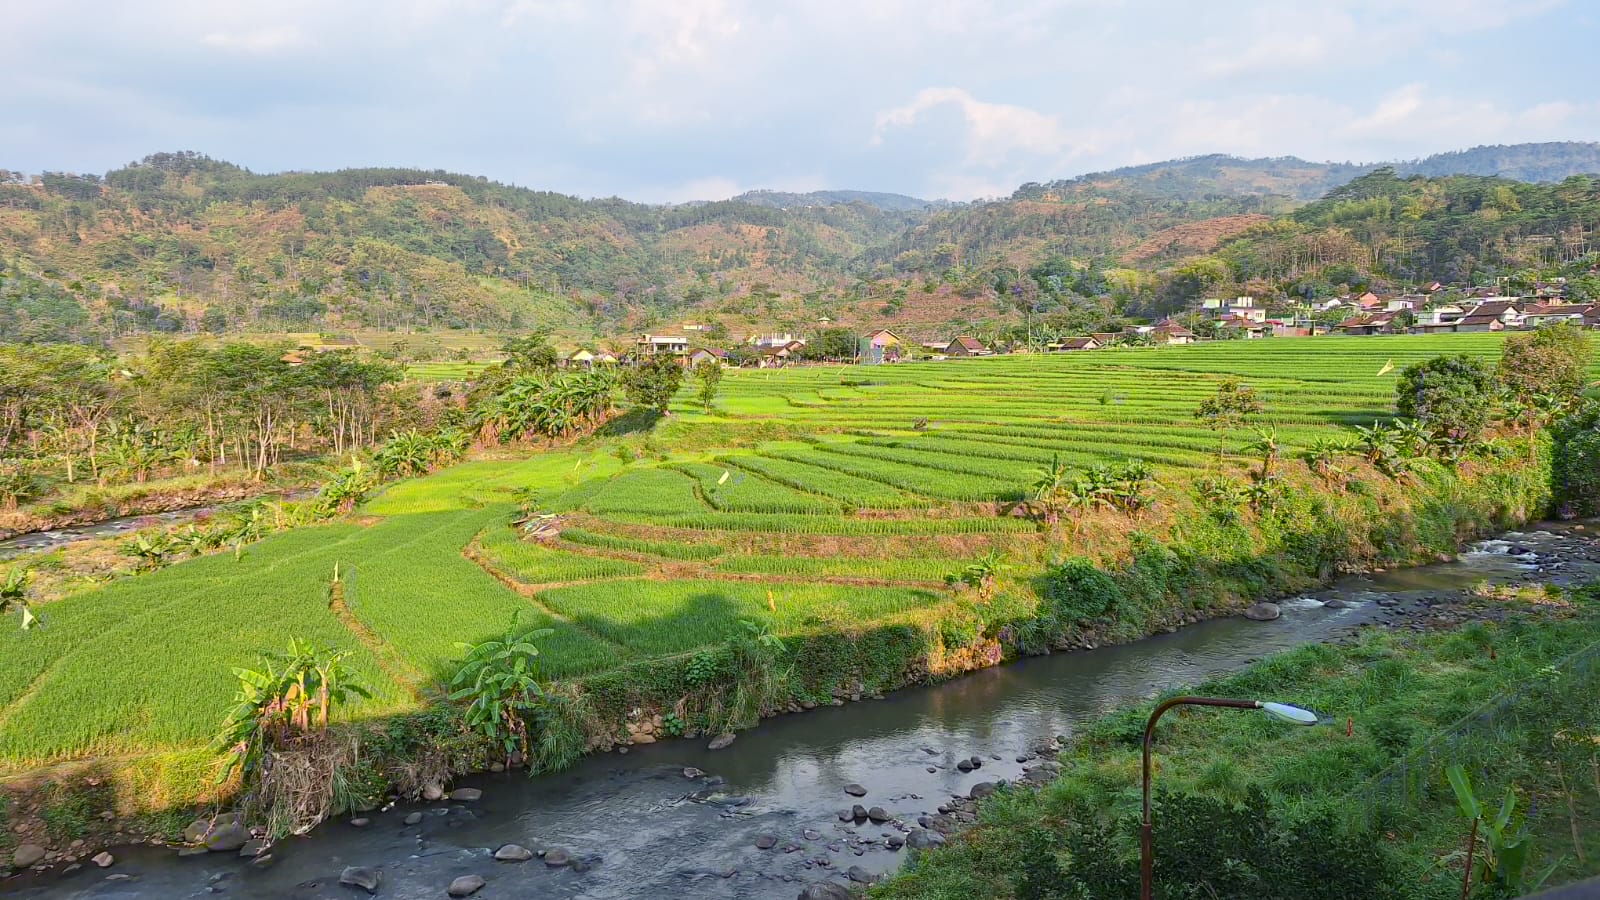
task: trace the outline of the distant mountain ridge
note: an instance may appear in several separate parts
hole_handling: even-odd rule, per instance
[[[901,194],[854,190],[821,190],[804,193],[796,193],[761,189],[747,192],[731,198],[729,202],[738,202],[782,209],[829,206],[855,202],[862,202],[888,212],[910,212],[949,206],[951,202],[944,200],[926,200]]]
[[[1197,200],[1222,196],[1277,195],[1303,202],[1316,200],[1334,188],[1380,168],[1390,167],[1398,174],[1499,176],[1526,182],[1558,181],[1572,175],[1600,173],[1600,143],[1571,141],[1487,146],[1436,154],[1421,159],[1359,164],[1347,162],[1314,162],[1294,157],[1245,158],[1224,154],[1210,154],[1085,174],[1067,179],[1022,185],[1011,199],[1063,199],[1074,196],[1100,196],[1110,191],[1124,191],[1162,199]]]

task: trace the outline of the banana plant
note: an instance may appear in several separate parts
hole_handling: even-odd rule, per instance
[[[37,626],[38,621],[27,602],[27,589],[31,579],[31,572],[19,567],[9,569],[4,580],[0,582],[0,616],[14,609],[20,610],[22,618],[22,630],[26,631]]]
[[[1469,896],[1473,882],[1494,887],[1497,891],[1517,896],[1537,891],[1561,863],[1559,859],[1537,877],[1530,869],[1533,839],[1524,817],[1517,813],[1517,798],[1514,788],[1508,787],[1498,810],[1491,816],[1487,805],[1478,797],[1464,768],[1459,765],[1451,765],[1445,772],[1454,793],[1460,814],[1471,821],[1461,896],[1464,900]]]
[[[501,637],[473,644],[457,644],[466,652],[451,680],[449,700],[469,700],[465,715],[467,725],[500,745],[506,754],[527,750],[528,735],[524,715],[544,693],[538,681],[540,652],[535,642],[553,633],[551,629],[523,628],[514,615],[510,628]]]

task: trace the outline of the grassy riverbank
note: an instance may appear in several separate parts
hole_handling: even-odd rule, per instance
[[[1422,562],[1473,537],[1535,517],[1548,505],[1548,475],[1513,443],[1504,458],[1465,461],[1456,471],[1427,460],[1399,482],[1350,457],[1332,481],[1287,458],[1299,447],[1386,415],[1392,388],[1383,363],[1448,351],[1496,352],[1493,335],[1468,339],[1285,342],[1249,352],[1226,346],[855,369],[731,374],[713,414],[680,406],[669,420],[523,459],[482,459],[392,486],[346,521],[278,533],[233,553],[202,557],[41,605],[45,629],[0,635],[0,775],[14,785],[93,777],[113,786],[117,807],[126,812],[226,797],[203,747],[229,705],[231,671],[297,636],[352,650],[350,669],[375,695],[346,709],[344,727],[375,734],[360,784],[417,787],[416,754],[430,752],[429,778],[488,763],[487,753],[438,702],[438,684],[465,642],[499,633],[515,612],[553,631],[541,644],[553,700],[541,716],[535,766],[558,767],[582,752],[673,734],[700,735],[751,725],[759,715],[847,699],[992,664],[1013,655],[1130,639],[1323,581],[1339,570]],[[1193,487],[1201,477],[1240,483],[1261,460],[1243,455],[1244,433],[1225,434],[1226,460],[1192,410],[1227,375],[1245,376],[1262,392],[1280,441],[1281,493],[1259,508],[1200,496]],[[1156,471],[1147,503],[1133,512],[1092,508],[1053,526],[1000,514],[1054,458],[1092,466],[1142,458]],[[787,649],[758,680],[739,660],[746,621],[781,638]],[[523,508],[546,516],[543,538],[530,540],[510,524]],[[983,559],[987,573],[959,592],[942,583]]]
[[[1262,660],[1241,672],[1196,686],[1185,693],[1279,700],[1316,710],[1324,721],[1315,728],[1291,728],[1250,712],[1182,708],[1167,715],[1157,730],[1157,783],[1167,794],[1156,814],[1157,896],[1454,898],[1459,895],[1469,828],[1446,781],[1445,767],[1462,765],[1492,815],[1512,788],[1531,834],[1529,873],[1551,870],[1551,885],[1600,872],[1600,785],[1594,769],[1600,698],[1600,583],[1564,592],[1535,590],[1504,593],[1505,621],[1473,623],[1447,632],[1370,631],[1350,646],[1310,645]],[[1061,775],[1042,787],[1005,790],[978,805],[979,823],[945,848],[927,853],[871,896],[885,900],[1133,896],[1137,890],[1140,736],[1151,704],[1142,704],[1094,721],[1056,759]],[[1484,887],[1473,896],[1520,896]]]

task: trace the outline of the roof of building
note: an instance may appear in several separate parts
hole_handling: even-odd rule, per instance
[[[1060,345],[1063,349],[1081,349],[1092,346],[1098,347],[1100,343],[1093,335],[1088,337],[1080,337],[1070,338],[1061,342]]]
[[[1458,320],[1453,324],[1462,325],[1482,325],[1494,323],[1501,321],[1498,315],[1490,314],[1471,314]]]
[[[970,351],[980,351],[988,349],[978,339],[968,336],[958,336],[951,341],[949,346],[959,345],[964,349]]]

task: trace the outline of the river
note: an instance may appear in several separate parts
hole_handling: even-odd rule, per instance
[[[906,827],[978,782],[1016,779],[1025,769],[1018,757],[1098,713],[1171,687],[1241,667],[1257,657],[1302,644],[1348,637],[1365,623],[1403,627],[1475,582],[1562,579],[1600,572],[1591,535],[1553,525],[1482,544],[1453,562],[1341,580],[1323,591],[1282,602],[1283,617],[1263,624],[1238,617],[1209,621],[1126,645],[1028,659],[885,697],[766,720],[723,751],[709,752],[700,741],[668,741],[588,758],[567,772],[533,778],[514,772],[461,779],[453,786],[482,788],[481,801],[402,805],[370,814],[371,824],[358,828],[343,819],[273,847],[274,864],[261,869],[226,853],[179,859],[172,848],[122,847],[109,871],[93,867],[0,886],[26,898],[183,898],[215,896],[307,900],[365,896],[337,882],[346,865],[381,869],[380,898],[440,898],[455,877],[476,874],[488,881],[478,898],[591,898],[676,897],[793,899],[808,881],[839,880],[851,865],[875,874],[893,870],[907,854],[884,843],[896,825],[842,822],[837,813],[855,803],[882,807]],[[568,850],[585,870],[493,861],[492,850],[507,843]],[[684,777],[687,766],[724,780],[719,786]],[[954,763],[977,755],[982,768],[963,774]],[[869,791],[859,801],[843,791],[853,781]],[[775,848],[757,849],[762,834],[777,838]],[[420,825],[403,824],[413,811],[422,813]],[[1337,598],[1351,605],[1332,609],[1322,602]]]

